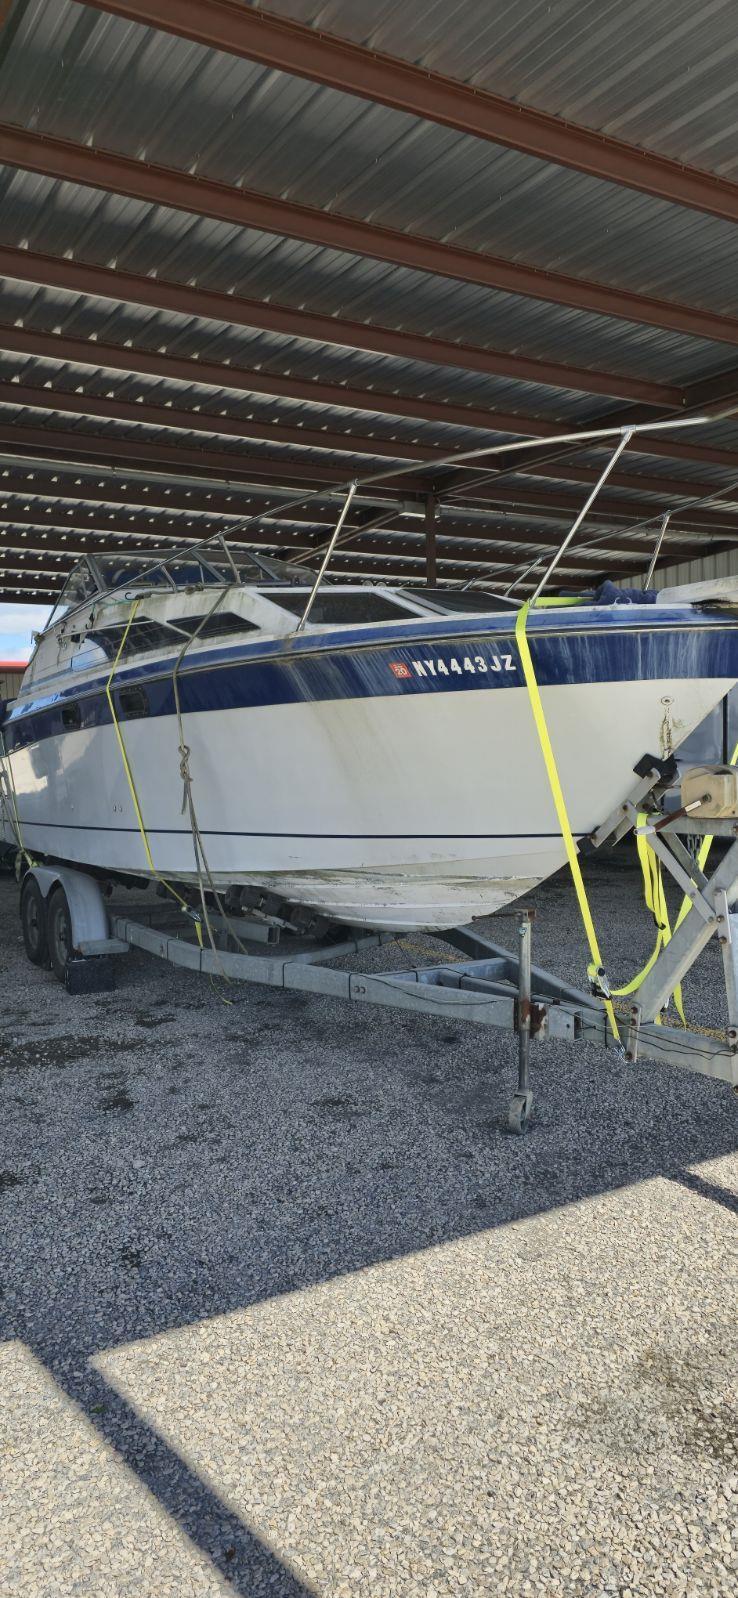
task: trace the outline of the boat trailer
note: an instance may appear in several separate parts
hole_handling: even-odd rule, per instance
[[[701,821],[680,811],[672,817],[659,812],[657,834],[650,830],[649,843],[690,903],[690,909],[646,972],[621,1023],[625,1041],[616,1041],[603,1004],[603,987],[589,992],[575,988],[531,961],[533,910],[526,907],[500,913],[517,920],[517,948],[510,952],[468,925],[429,935],[454,951],[446,961],[378,971],[337,969],[332,962],[389,944],[402,946],[409,935],[342,927],[252,889],[248,914],[207,913],[208,941],[196,908],[186,915],[168,899],[130,913],[106,899],[104,885],[88,872],[64,865],[16,862],[21,878],[21,917],[26,953],[36,965],[50,966],[71,994],[115,988],[115,960],[133,948],[225,984],[249,982],[491,1026],[518,1036],[518,1081],[508,1109],[508,1128],[521,1133],[529,1124],[533,1101],[530,1079],[530,1042],[550,1039],[591,1042],[615,1050],[631,1064],[648,1058],[738,1086],[738,916],[731,911],[738,898],[738,815]],[[722,1030],[699,1031],[669,1024],[668,1008],[672,994],[712,936],[721,944],[728,1022]],[[668,784],[665,763],[647,755],[636,768],[640,778],[627,798],[579,848],[583,854],[624,837]],[[693,835],[718,837],[729,845],[708,878],[682,840]]]

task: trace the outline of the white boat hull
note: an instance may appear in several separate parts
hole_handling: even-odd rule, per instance
[[[187,712],[183,722],[198,821],[213,878],[219,885],[256,884],[350,924],[392,929],[440,929],[492,912],[530,890],[564,864],[565,855],[526,688],[515,684],[501,691],[386,694]],[[31,853],[136,876],[152,876],[115,730],[108,724],[43,738],[6,755],[4,837],[17,842],[16,807],[23,844]],[[646,751],[662,754],[694,728],[735,683],[733,676],[573,683],[543,687],[543,702],[575,836],[592,830],[633,785],[633,765]],[[156,873],[179,882],[197,880],[195,853],[183,796],[176,717],[163,715],[121,724]]]

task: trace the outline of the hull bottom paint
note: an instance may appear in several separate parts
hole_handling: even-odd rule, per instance
[[[514,654],[515,670],[500,687],[404,692],[402,676],[384,693],[186,710],[182,720],[197,815],[212,876],[218,885],[256,885],[351,925],[393,930],[439,930],[488,914],[528,892],[565,863],[565,852],[529,702]],[[21,727],[14,747],[6,732],[4,837],[13,842],[15,827],[8,797],[12,780],[23,845],[36,855],[123,874],[151,876],[114,727],[99,717],[68,732],[43,729],[14,709],[10,729]],[[575,837],[590,832],[633,786],[633,765],[646,752],[662,755],[686,737],[734,684],[723,650],[720,675],[700,674],[543,684],[543,703]],[[197,881],[193,843],[185,809],[176,717],[163,712],[121,722],[155,870],[172,881]]]

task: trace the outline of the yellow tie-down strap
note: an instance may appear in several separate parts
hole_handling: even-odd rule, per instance
[[[642,968],[628,983],[611,991],[617,997],[623,997],[636,992],[654,965],[661,951],[671,939],[672,933],[664,889],[661,862],[645,836],[640,830],[647,822],[647,814],[643,812],[638,814],[635,834],[638,856],[642,874],[645,904],[652,915],[657,929],[656,941],[651,955]],[[673,992],[676,1009],[683,1026],[687,1025],[683,1005],[682,986],[678,983]],[[685,896],[684,904],[691,909],[691,901]],[[656,1025],[661,1024],[661,1016],[656,1016]]]
[[[553,797],[591,956],[590,977],[603,975],[603,965],[580,866],[576,844],[572,833],[534,669],[526,632],[530,602],[526,602],[519,613],[516,625],[516,639],[540,744]],[[636,842],[643,880],[645,901],[657,927],[656,941],[651,955],[643,967],[629,983],[610,991],[618,998],[636,992],[655,963],[661,951],[671,939],[672,933],[664,889],[661,863],[644,835],[636,829]],[[707,835],[703,840],[697,856],[697,866],[703,871],[714,839]],[[619,1042],[619,1033],[611,1000],[602,996],[614,1038]],[[677,984],[673,996],[682,1025],[687,1025],[683,1004],[682,986]],[[686,894],[678,912],[674,930],[680,926],[693,906]],[[738,765],[738,743],[731,756],[730,765]],[[637,829],[646,822],[645,813],[638,816]]]
[[[547,726],[526,632],[530,604],[529,600],[522,607],[517,618],[515,635],[540,745],[553,798],[587,940],[592,964],[598,977],[603,973],[603,963],[582,875],[575,841],[572,832],[557,766]],[[603,994],[603,1003],[615,1042],[620,1042],[620,1035],[611,998]]]

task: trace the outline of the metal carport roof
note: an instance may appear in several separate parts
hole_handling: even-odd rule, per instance
[[[335,557],[336,572],[454,582],[489,571],[504,580],[559,542],[608,458],[603,445],[545,446],[557,432],[704,413],[721,417],[703,428],[634,438],[560,570],[567,583],[646,569],[660,515],[671,510],[664,564],[733,549],[738,533],[738,294],[733,89],[738,48],[732,0],[634,0],[614,7],[595,0],[374,4],[361,0],[286,0],[255,6],[244,0],[14,0],[0,7],[0,595],[43,600],[83,549],[173,545],[219,532],[289,554],[318,548],[336,515],[336,488],[353,474],[388,473],[356,500],[352,535]],[[473,473],[438,464],[449,454],[526,437],[541,441],[529,457],[504,452]],[[326,493],[278,516],[279,499],[303,489]],[[237,520],[260,511],[271,517],[240,532]]]

